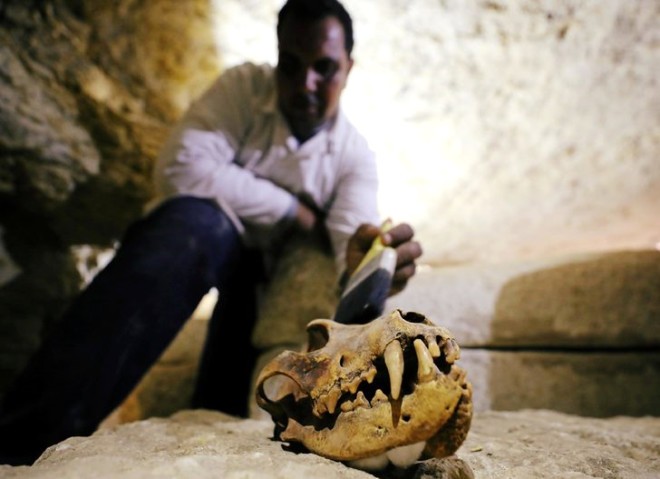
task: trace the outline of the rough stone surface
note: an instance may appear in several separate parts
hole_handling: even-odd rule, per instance
[[[473,398],[475,410],[480,412],[488,410],[515,410],[529,408],[549,409],[583,416],[606,417],[619,415],[640,416],[649,415],[660,416],[660,402],[655,392],[660,390],[660,351],[621,352],[615,351],[600,351],[596,352],[524,350],[499,351],[463,348],[458,364],[467,371],[474,388]]]
[[[311,454],[296,454],[283,450],[282,444],[271,440],[273,424],[267,421],[239,420],[210,411],[184,411],[168,419],[151,419],[100,431],[88,438],[71,438],[51,448],[31,467],[0,466],[0,476],[4,479],[35,479],[61,477],[112,479],[141,479],[149,477],[167,477],[173,479],[200,479],[209,478],[246,479],[367,478],[375,476]],[[542,410],[528,410],[516,412],[490,412],[477,415],[464,446],[457,453],[457,459],[469,464],[476,478],[492,479],[591,478],[650,479],[660,476],[660,418],[641,418],[619,417],[605,420],[573,416]],[[409,475],[390,473],[380,477],[466,477],[440,475],[448,469],[429,463],[413,466]]]
[[[91,245],[91,250],[108,247],[120,238],[126,225],[140,215],[152,193],[151,179],[152,163],[165,137],[168,126],[219,70],[219,59],[215,49],[208,2],[191,0],[182,3],[174,0],[140,1],[97,1],[93,3],[61,0],[32,1],[10,0],[0,2],[0,222],[3,232],[3,249],[8,255],[0,263],[0,392],[12,380],[83,283],[76,264],[75,245]]]
[[[295,236],[289,240],[283,248],[283,254],[273,273],[273,279],[267,286],[263,293],[259,308],[258,319],[253,334],[253,343],[257,348],[266,349],[285,344],[295,345],[303,343],[306,339],[306,324],[313,319],[327,319],[333,316],[338,301],[337,271],[333,257],[327,244],[320,238]]]

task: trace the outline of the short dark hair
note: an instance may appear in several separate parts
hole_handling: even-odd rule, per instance
[[[342,4],[337,0],[288,0],[280,10],[278,16],[277,31],[278,39],[280,35],[284,19],[291,15],[297,18],[312,21],[318,21],[330,16],[336,17],[342,25],[344,30],[345,48],[350,58],[354,44],[352,20],[349,14]]]

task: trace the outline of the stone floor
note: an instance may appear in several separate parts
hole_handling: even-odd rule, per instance
[[[176,479],[258,479],[273,478],[292,479],[369,478],[373,475],[312,454],[295,454],[283,450],[280,443],[271,440],[272,423],[261,420],[239,420],[216,412],[186,410],[167,418],[154,418],[101,430],[89,438],[71,438],[47,450],[35,465],[18,467],[0,466],[0,479],[50,479],[54,478],[127,479],[161,478]],[[647,479],[660,477],[660,418],[652,417],[637,418],[621,417],[602,419],[581,417],[545,410],[525,410],[514,412],[490,411],[477,414],[467,440],[456,455],[471,467],[475,477],[485,479],[586,478]],[[403,475],[395,470],[389,477],[443,477],[437,464],[425,463],[425,475]]]

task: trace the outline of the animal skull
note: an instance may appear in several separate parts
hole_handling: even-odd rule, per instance
[[[459,347],[449,331],[434,324],[420,313],[395,311],[364,325],[346,325],[323,319],[314,320],[307,325],[308,343],[306,352],[284,351],[262,369],[257,380],[257,404],[270,414],[275,424],[275,437],[282,441],[301,444],[310,451],[331,459],[350,462],[364,469],[384,467],[389,460],[397,465],[406,465],[420,457],[444,457],[453,454],[463,442],[469,429],[472,415],[471,386],[465,379],[465,372],[454,364],[460,354]],[[401,459],[408,453],[400,453],[411,450],[414,457]]]

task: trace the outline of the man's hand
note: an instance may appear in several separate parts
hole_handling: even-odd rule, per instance
[[[311,233],[315,231],[320,231],[326,234],[325,229],[325,219],[326,213],[321,210],[315,203],[313,199],[308,194],[304,193],[297,196],[298,202],[295,218],[295,226],[297,230],[306,233]]]
[[[420,243],[413,240],[414,232],[411,226],[406,223],[402,223],[392,227],[385,232],[381,232],[378,226],[366,224],[360,226],[348,241],[346,255],[346,273],[350,276],[355,270],[375,240],[380,234],[383,244],[394,248],[397,253],[397,262],[389,295],[391,296],[403,290],[409,280],[415,273],[416,267],[415,260],[421,256],[422,250]]]
[[[317,216],[314,211],[310,208],[303,202],[299,202],[296,212],[295,221],[296,227],[301,231],[308,233],[314,230],[317,225],[318,221]]]

